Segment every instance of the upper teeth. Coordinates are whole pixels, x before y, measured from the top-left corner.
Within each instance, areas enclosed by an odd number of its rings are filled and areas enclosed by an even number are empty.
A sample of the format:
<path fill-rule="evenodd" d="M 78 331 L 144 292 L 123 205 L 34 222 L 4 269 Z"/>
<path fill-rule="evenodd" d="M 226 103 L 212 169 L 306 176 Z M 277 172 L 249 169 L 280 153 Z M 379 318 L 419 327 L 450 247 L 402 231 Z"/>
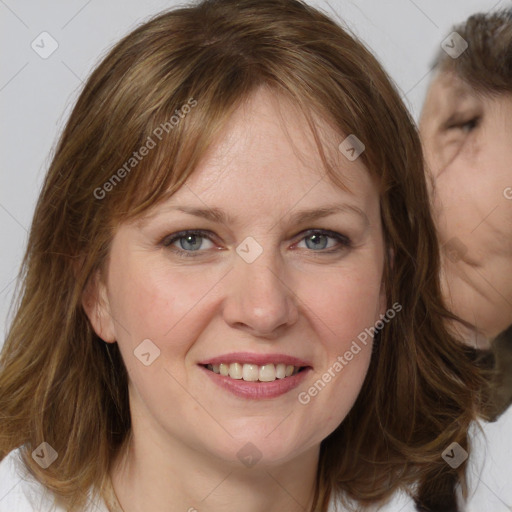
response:
<path fill-rule="evenodd" d="M 222 363 L 218 365 L 207 364 L 207 368 L 218 374 L 236 379 L 242 379 L 246 381 L 258 381 L 269 382 L 291 376 L 299 372 L 300 367 L 296 367 L 292 365 L 278 364 L 274 365 L 273 363 L 262 365 L 233 363 L 229 364 Z"/>

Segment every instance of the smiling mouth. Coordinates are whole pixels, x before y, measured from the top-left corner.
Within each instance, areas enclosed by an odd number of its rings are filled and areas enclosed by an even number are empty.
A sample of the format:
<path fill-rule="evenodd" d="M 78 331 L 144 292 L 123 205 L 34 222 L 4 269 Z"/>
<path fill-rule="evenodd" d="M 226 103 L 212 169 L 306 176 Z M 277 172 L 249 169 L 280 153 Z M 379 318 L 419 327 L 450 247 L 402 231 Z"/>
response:
<path fill-rule="evenodd" d="M 201 365 L 205 368 L 217 374 L 237 380 L 242 380 L 250 382 L 271 382 L 280 379 L 284 379 L 295 375 L 309 367 L 301 366 L 303 367 L 283 364 L 284 363 L 274 364 L 273 363 L 262 365 L 234 363 L 222 363 L 213 365 L 211 364 Z"/>

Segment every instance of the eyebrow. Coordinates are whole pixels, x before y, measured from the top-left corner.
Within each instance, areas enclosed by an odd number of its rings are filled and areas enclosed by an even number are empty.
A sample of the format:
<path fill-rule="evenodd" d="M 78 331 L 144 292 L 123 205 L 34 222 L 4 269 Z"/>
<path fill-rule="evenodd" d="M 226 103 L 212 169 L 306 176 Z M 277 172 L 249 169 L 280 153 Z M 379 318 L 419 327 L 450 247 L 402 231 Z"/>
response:
<path fill-rule="evenodd" d="M 340 213 L 351 213 L 356 214 L 363 219 L 366 224 L 370 223 L 367 216 L 358 206 L 347 204 L 337 204 L 333 205 L 327 205 L 323 207 L 311 209 L 301 210 L 294 213 L 290 216 L 290 222 L 299 224 L 309 222 L 335 214 Z M 184 206 L 180 206 L 172 209 L 171 211 L 179 211 L 215 222 L 230 225 L 235 223 L 234 219 L 221 209 L 217 208 L 204 208 Z"/>

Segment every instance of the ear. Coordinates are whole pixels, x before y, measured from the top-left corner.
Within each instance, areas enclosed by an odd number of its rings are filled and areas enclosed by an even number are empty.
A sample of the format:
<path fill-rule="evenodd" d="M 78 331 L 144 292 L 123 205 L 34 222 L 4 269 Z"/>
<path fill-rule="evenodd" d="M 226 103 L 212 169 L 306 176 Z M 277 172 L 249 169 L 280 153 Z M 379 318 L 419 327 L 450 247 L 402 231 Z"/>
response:
<path fill-rule="evenodd" d="M 82 305 L 96 334 L 106 342 L 113 343 L 116 341 L 116 336 L 113 318 L 111 314 L 106 285 L 103 281 L 99 268 L 91 277 L 87 283 L 82 296 Z"/>

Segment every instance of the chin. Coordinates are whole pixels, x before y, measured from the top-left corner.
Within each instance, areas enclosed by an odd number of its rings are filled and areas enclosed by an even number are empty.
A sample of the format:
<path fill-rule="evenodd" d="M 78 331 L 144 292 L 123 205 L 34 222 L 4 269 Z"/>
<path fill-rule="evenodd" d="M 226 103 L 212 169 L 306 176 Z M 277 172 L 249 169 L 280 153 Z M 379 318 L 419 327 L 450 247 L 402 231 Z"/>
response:
<path fill-rule="evenodd" d="M 213 451 L 217 457 L 227 463 L 233 464 L 239 469 L 241 464 L 249 468 L 256 466 L 260 468 L 278 466 L 290 462 L 303 454 L 311 448 L 314 444 L 303 438 L 291 439 L 289 435 L 285 432 L 275 435 L 268 433 L 268 427 L 264 432 L 256 433 L 246 432 L 238 436 L 233 435 L 223 446 L 216 446 Z M 320 441 L 317 442 L 319 447 Z"/>

